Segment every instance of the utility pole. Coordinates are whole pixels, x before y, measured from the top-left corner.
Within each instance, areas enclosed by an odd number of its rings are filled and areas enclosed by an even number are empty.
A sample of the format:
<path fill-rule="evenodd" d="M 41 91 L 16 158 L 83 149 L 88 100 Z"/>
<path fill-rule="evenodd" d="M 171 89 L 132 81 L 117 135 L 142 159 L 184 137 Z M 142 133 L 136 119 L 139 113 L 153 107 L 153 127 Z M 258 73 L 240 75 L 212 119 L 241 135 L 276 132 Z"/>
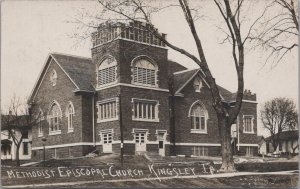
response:
<path fill-rule="evenodd" d="M 124 150 L 124 146 L 123 131 L 122 116 L 121 100 L 121 95 L 120 92 L 118 96 L 119 100 L 119 115 L 120 131 L 121 142 L 120 147 L 120 153 L 121 165 L 123 168 L 123 160 Z"/>

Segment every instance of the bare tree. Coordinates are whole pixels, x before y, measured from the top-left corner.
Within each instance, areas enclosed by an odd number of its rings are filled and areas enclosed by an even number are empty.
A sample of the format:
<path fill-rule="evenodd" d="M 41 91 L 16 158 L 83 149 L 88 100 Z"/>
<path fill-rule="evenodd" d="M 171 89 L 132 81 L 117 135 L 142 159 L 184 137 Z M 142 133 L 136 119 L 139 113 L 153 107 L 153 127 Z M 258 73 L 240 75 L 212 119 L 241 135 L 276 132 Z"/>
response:
<path fill-rule="evenodd" d="M 299 30 L 298 17 L 298 2 L 294 0 L 271 0 L 271 2 L 268 7 L 269 7 L 264 16 L 264 21 L 260 23 L 260 29 L 257 30 L 257 34 L 252 36 L 252 38 L 256 43 L 255 47 L 262 47 L 264 51 L 262 52 L 268 52 L 266 63 L 270 61 L 276 66 L 286 55 L 294 49 L 298 48 L 298 34 Z M 274 14 L 275 11 L 278 14 Z"/>
<path fill-rule="evenodd" d="M 274 99 L 269 101 L 264 104 L 261 111 L 261 118 L 264 128 L 268 130 L 270 134 L 271 138 L 271 142 L 274 149 L 275 150 L 279 144 L 280 141 L 279 141 L 281 133 L 285 130 L 293 130 L 297 128 L 298 116 L 296 109 L 295 103 L 291 100 L 286 98 L 276 98 Z"/>
<path fill-rule="evenodd" d="M 15 94 L 13 98 L 12 98 L 8 109 L 9 113 L 5 115 L 2 112 L 2 118 L 1 120 L 2 130 L 7 130 L 8 134 L 12 139 L 12 140 L 16 147 L 16 165 L 20 167 L 20 160 L 19 156 L 20 152 L 20 147 L 25 137 L 28 136 L 28 133 L 35 124 L 36 126 L 39 121 L 39 116 L 35 116 L 38 114 L 34 114 L 33 110 L 30 105 L 29 107 L 26 102 L 22 102 Z"/>
<path fill-rule="evenodd" d="M 231 51 L 233 65 L 235 66 L 236 73 L 238 80 L 235 103 L 234 104 L 230 104 L 221 97 L 215 78 L 212 74 L 207 61 L 201 40 L 198 34 L 199 28 L 196 28 L 195 23 L 196 20 L 200 20 L 203 16 L 199 16 L 201 13 L 198 8 L 191 7 L 188 0 L 182 0 L 167 2 L 162 6 L 161 1 L 147 0 L 149 1 L 137 0 L 117 0 L 113 1 L 107 0 L 97 0 L 102 7 L 102 9 L 96 17 L 99 21 L 103 22 L 103 20 L 115 20 L 130 21 L 136 23 L 145 22 L 146 26 L 153 25 L 151 21 L 152 15 L 160 11 L 170 7 L 178 7 L 184 14 L 184 16 L 197 48 L 197 55 L 194 55 L 186 50 L 175 45 L 169 41 L 153 27 L 142 28 L 148 31 L 171 49 L 176 51 L 184 55 L 194 61 L 200 68 L 201 72 L 208 83 L 210 88 L 214 109 L 217 115 L 219 132 L 221 140 L 222 165 L 219 171 L 222 172 L 231 172 L 236 171 L 233 160 L 233 155 L 231 143 L 231 125 L 235 122 L 240 110 L 242 103 L 244 87 L 244 66 L 245 58 L 244 45 L 251 39 L 250 36 L 254 26 L 263 15 L 263 14 L 251 23 L 247 29 L 243 28 L 246 32 L 242 34 L 241 26 L 244 24 L 241 19 L 246 17 L 246 15 L 242 16 L 243 12 L 242 7 L 246 6 L 243 0 L 237 0 L 233 1 L 225 0 L 213 0 L 216 7 L 215 12 L 221 15 L 220 20 L 225 23 L 225 29 L 223 30 L 226 34 L 226 41 L 230 43 L 232 52 Z M 76 20 L 91 28 L 97 27 L 94 21 L 91 24 Z M 139 27 L 144 27 L 144 25 L 140 23 Z M 204 30 L 206 28 L 200 28 Z"/>

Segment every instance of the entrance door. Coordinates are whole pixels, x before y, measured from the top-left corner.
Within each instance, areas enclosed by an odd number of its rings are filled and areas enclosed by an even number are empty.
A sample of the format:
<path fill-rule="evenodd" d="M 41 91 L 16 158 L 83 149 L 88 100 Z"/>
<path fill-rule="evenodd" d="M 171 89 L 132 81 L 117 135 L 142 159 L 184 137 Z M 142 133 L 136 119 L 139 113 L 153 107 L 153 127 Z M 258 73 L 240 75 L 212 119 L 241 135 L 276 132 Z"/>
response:
<path fill-rule="evenodd" d="M 111 153 L 112 151 L 112 133 L 104 133 L 102 134 L 103 140 L 103 153 Z"/>
<path fill-rule="evenodd" d="M 145 152 L 146 150 L 146 145 L 145 141 L 146 133 L 135 133 L 135 141 L 136 153 L 139 154 L 141 152 Z"/>
<path fill-rule="evenodd" d="M 165 136 L 164 138 L 165 134 L 166 133 L 158 133 L 158 139 L 159 145 L 158 143 L 159 151 L 159 155 L 161 156 L 165 156 L 165 146 L 164 141 L 165 143 Z"/>

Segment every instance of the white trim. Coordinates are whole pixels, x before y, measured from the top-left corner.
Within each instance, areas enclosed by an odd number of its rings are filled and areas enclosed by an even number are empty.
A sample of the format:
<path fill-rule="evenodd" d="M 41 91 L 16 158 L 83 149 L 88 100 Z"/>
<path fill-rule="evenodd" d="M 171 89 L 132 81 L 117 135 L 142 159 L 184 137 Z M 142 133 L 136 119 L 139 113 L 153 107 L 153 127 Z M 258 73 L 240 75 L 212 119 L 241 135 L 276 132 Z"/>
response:
<path fill-rule="evenodd" d="M 49 135 L 57 135 L 61 134 L 61 130 L 50 131 L 49 129 Z"/>
<path fill-rule="evenodd" d="M 95 93 L 95 91 L 85 90 L 76 89 L 73 91 L 71 92 L 86 92 Z"/>
<path fill-rule="evenodd" d="M 92 126 L 93 132 L 92 130 L 93 136 L 93 143 L 95 147 L 95 142 L 96 144 L 95 139 L 95 105 L 94 98 L 95 98 L 93 94 L 92 99 Z"/>
<path fill-rule="evenodd" d="M 67 131 L 68 129 L 67 133 L 70 133 L 74 131 L 74 123 L 73 125 L 74 121 L 73 121 L 75 114 L 75 109 L 73 103 L 70 101 L 69 101 L 66 107 L 65 114 L 66 114 L 67 122 Z M 73 112 L 71 115 L 69 111 L 69 106 L 71 106 Z M 72 115 L 72 119 L 70 123 L 69 120 L 70 122 L 69 116 Z M 70 127 L 71 126 L 73 127 Z"/>
<path fill-rule="evenodd" d="M 207 129 L 203 131 L 204 130 L 196 129 L 191 129 L 190 133 L 201 134 L 208 134 L 207 131 Z"/>
<path fill-rule="evenodd" d="M 256 101 L 246 100 L 242 100 L 242 102 L 252 103 L 257 104 L 259 103 Z M 237 101 L 234 100 L 232 101 L 231 101 L 228 103 L 233 103 Z M 234 107 L 234 106 L 233 105 L 233 107 Z"/>
<path fill-rule="evenodd" d="M 138 85 L 148 87 L 154 87 L 158 88 L 159 87 L 158 84 L 158 73 L 159 71 L 157 63 L 153 59 L 146 55 L 139 55 L 132 59 L 130 66 L 131 64 L 131 84 L 136 85 Z M 154 85 L 149 84 L 145 84 L 136 82 L 134 82 L 134 68 L 137 66 L 135 66 L 137 61 L 139 61 L 140 60 L 145 60 L 151 63 L 155 68 L 155 78 L 154 78 L 155 80 Z"/>
<path fill-rule="evenodd" d="M 65 147 L 77 146 L 86 145 L 93 145 L 93 143 L 91 142 L 79 142 L 77 143 L 71 143 L 67 144 L 53 145 L 45 146 L 46 149 L 56 148 Z M 32 147 L 32 150 L 36 150 L 43 149 L 43 147 Z"/>
<path fill-rule="evenodd" d="M 181 71 L 175 72 L 173 73 L 174 75 L 186 72 L 191 71 L 196 69 L 186 69 Z"/>
<path fill-rule="evenodd" d="M 96 102 L 97 110 L 97 123 L 100 123 L 114 121 L 119 120 L 119 113 L 118 109 L 119 103 L 119 98 L 117 97 L 112 98 L 106 99 L 99 101 Z M 99 105 L 106 104 L 106 103 L 110 103 L 111 102 L 115 102 L 116 104 L 115 110 L 116 112 L 116 117 L 112 118 L 102 119 L 102 120 L 100 119 L 99 110 Z"/>
<path fill-rule="evenodd" d="M 76 87 L 76 88 L 80 89 L 79 88 L 78 86 L 68 74 L 59 63 L 54 57 L 51 53 L 51 56 L 62 70 L 73 83 Z"/>
<path fill-rule="evenodd" d="M 114 87 L 119 86 L 124 86 L 136 88 L 146 89 L 159 91 L 168 92 L 170 91 L 168 89 L 164 89 L 155 87 L 144 86 L 140 85 L 136 85 L 124 83 L 115 83 L 117 84 L 113 84 L 105 87 L 98 88 L 97 86 L 96 91 L 98 91 Z"/>
<path fill-rule="evenodd" d="M 260 145 L 256 144 L 245 144 L 247 143 L 243 144 L 239 143 L 241 144 L 237 144 L 237 146 L 244 146 L 248 147 L 246 146 L 258 147 Z"/>
<path fill-rule="evenodd" d="M 141 99 L 137 98 L 132 98 L 131 102 L 133 106 L 132 111 L 132 120 L 135 121 L 152 122 L 158 122 L 160 121 L 159 116 L 159 105 L 160 105 L 158 100 Z M 155 103 L 154 107 L 153 107 L 154 109 L 155 119 L 151 119 L 143 118 L 143 117 L 142 115 L 142 118 L 136 117 L 135 116 L 134 109 L 135 107 L 134 102 L 136 101 L 140 101 L 141 103 L 145 102 L 145 103 L 149 102 L 150 103 Z M 150 117 L 154 117 L 152 115 L 152 110 L 150 114 L 152 116 Z M 145 114 L 148 110 L 148 108 L 146 108 L 146 111 Z M 142 111 L 144 110 L 142 107 Z M 139 109 L 138 107 L 137 112 Z M 143 111 L 142 114 L 143 115 Z"/>
<path fill-rule="evenodd" d="M 91 48 L 92 49 L 105 45 L 114 41 L 121 40 L 123 40 L 137 43 L 150 46 L 164 49 L 168 50 L 168 48 L 166 47 L 156 45 L 148 43 L 146 43 L 142 42 L 129 39 L 125 38 L 122 38 L 121 36 L 117 36 L 119 37 L 113 39 L 101 44 L 99 44 Z"/>
<path fill-rule="evenodd" d="M 254 129 L 254 115 L 243 115 L 243 133 L 250 134 L 255 134 Z M 245 131 L 246 126 L 245 123 L 245 117 L 251 117 L 251 129 L 252 131 L 251 132 L 247 131 Z"/>
<path fill-rule="evenodd" d="M 38 77 L 35 83 L 30 95 L 29 100 L 34 101 L 34 99 L 36 95 L 38 90 L 39 90 L 41 83 L 42 83 L 49 68 L 51 63 L 50 58 L 51 54 L 48 54 L 48 55 L 44 64 L 41 71 L 40 72 Z M 42 76 L 43 71 L 46 68 L 44 75 Z M 38 83 L 39 81 L 41 77 L 43 78 L 41 80 L 38 86 Z M 36 87 L 38 87 L 35 94 L 34 93 Z M 48 66 L 47 67 L 48 60 L 49 62 Z M 33 95 L 35 96 L 32 96 Z"/>
<path fill-rule="evenodd" d="M 75 86 L 78 89 L 76 90 L 80 90 L 80 89 L 67 73 L 58 62 L 53 56 L 53 54 L 59 54 L 64 55 L 66 54 L 56 53 L 49 53 L 43 66 L 32 90 L 29 99 L 30 101 L 34 101 L 34 99 L 45 77 L 46 73 L 47 73 L 51 63 L 52 62 L 51 59 L 55 62 L 57 63 L 57 64 L 60 68 L 67 76 Z M 46 68 L 44 75 L 42 75 L 45 68 Z M 42 78 L 40 82 L 39 81 L 42 76 Z M 36 89 L 36 92 L 34 94 L 35 89 Z M 73 55 L 68 55 L 71 56 Z M 75 57 L 74 55 L 73 57 Z M 47 64 L 48 62 L 48 66 Z M 36 88 L 37 87 L 37 90 Z"/>
<path fill-rule="evenodd" d="M 168 48 L 166 47 L 161 46 L 148 43 L 146 43 L 142 42 L 129 39 L 120 37 L 121 38 L 117 38 L 118 41 L 118 39 L 123 40 L 133 42 L 141 44 L 150 46 L 164 49 L 168 50 Z"/>
<path fill-rule="evenodd" d="M 76 55 L 68 54 L 57 52 L 53 52 L 50 54 L 55 54 L 60 55 L 69 56 L 77 58 L 85 59 L 92 60 L 92 58 L 85 57 Z"/>
<path fill-rule="evenodd" d="M 246 100 L 242 100 L 242 102 L 245 102 L 258 104 L 258 102 L 256 101 Z"/>
<path fill-rule="evenodd" d="M 197 75 L 200 69 L 197 69 L 197 70 L 183 85 L 174 93 L 176 94 L 180 92 L 193 78 Z"/>
<path fill-rule="evenodd" d="M 175 145 L 186 146 L 221 146 L 221 144 L 215 143 L 175 143 Z M 169 143 L 172 144 L 173 146 L 173 143 Z"/>

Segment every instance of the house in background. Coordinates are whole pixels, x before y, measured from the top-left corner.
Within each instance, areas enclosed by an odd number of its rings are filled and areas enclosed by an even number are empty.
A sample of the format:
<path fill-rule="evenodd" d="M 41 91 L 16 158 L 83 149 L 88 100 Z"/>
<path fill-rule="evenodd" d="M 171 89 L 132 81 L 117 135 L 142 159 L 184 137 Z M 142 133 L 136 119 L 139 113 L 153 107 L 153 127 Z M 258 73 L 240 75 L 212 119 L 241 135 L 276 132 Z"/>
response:
<path fill-rule="evenodd" d="M 273 148 L 272 143 L 272 136 L 265 138 L 265 142 L 266 148 L 265 154 L 276 152 L 290 153 L 295 155 L 299 153 L 299 142 L 298 144 L 299 136 L 299 131 L 297 130 L 289 130 L 281 132 L 278 139 L 279 143 L 276 149 Z M 278 136 L 278 134 L 276 134 L 275 137 L 276 139 Z"/>
<path fill-rule="evenodd" d="M 265 137 L 263 136 L 258 136 L 258 143 L 257 141 L 258 145 L 258 153 L 262 155 L 266 155 L 266 144 Z"/>
<path fill-rule="evenodd" d="M 1 160 L 15 160 L 16 158 L 16 153 L 17 147 L 13 141 L 13 140 L 8 131 L 3 123 L 3 118 L 8 115 L 1 115 Z M 19 153 L 19 159 L 22 160 L 26 160 L 31 159 L 31 145 L 32 139 L 31 130 L 28 130 L 28 132 L 25 132 L 22 142 L 20 146 Z M 15 129 L 16 130 L 13 130 L 15 136 L 19 139 L 21 138 L 21 134 L 19 130 Z"/>
<path fill-rule="evenodd" d="M 100 25 L 96 32 L 92 33 L 93 46 L 91 50 L 92 57 L 88 58 L 58 53 L 51 53 L 46 60 L 28 101 L 42 116 L 39 124 L 32 129 L 32 159 L 43 159 L 43 145 L 42 138 L 45 137 L 46 158 L 61 158 L 86 155 L 96 149 L 101 153 L 119 153 L 122 146 L 125 154 L 141 154 L 149 152 L 156 153 L 162 156 L 171 155 L 202 156 L 219 156 L 221 152 L 221 147 L 216 114 L 212 106 L 212 99 L 208 84 L 201 69 L 189 70 L 177 63 L 168 59 L 168 51 L 164 43 L 146 29 L 154 26 L 143 23 L 137 22 L 127 24 L 107 22 Z M 256 95 L 245 89 L 241 111 L 233 127 L 232 144 L 236 152 L 248 156 L 256 155 L 258 150 L 257 137 L 257 108 Z M 235 94 L 219 86 L 223 102 L 231 106 L 235 105 Z"/>

